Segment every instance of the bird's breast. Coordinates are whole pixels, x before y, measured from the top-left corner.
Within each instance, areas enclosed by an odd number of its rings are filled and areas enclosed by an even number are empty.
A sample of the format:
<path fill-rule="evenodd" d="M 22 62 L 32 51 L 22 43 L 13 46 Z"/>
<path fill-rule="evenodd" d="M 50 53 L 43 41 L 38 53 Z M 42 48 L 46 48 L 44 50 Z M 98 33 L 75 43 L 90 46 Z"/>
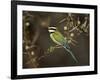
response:
<path fill-rule="evenodd" d="M 62 45 L 56 40 L 58 39 L 55 39 L 53 35 L 55 34 L 50 34 L 50 36 L 53 41 L 54 42 L 59 45 Z"/>

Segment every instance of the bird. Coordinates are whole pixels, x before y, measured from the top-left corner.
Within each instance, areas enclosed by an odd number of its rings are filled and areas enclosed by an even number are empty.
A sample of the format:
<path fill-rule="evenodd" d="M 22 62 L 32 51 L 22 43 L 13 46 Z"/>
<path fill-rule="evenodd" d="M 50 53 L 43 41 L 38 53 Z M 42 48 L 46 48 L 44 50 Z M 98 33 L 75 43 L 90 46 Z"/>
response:
<path fill-rule="evenodd" d="M 69 54 L 70 52 L 70 54 L 75 61 L 75 62 L 79 62 L 78 61 L 71 50 L 70 45 L 69 47 L 68 42 L 60 32 L 56 27 L 48 27 L 48 31 L 50 35 L 51 40 L 56 44 L 62 46 Z"/>

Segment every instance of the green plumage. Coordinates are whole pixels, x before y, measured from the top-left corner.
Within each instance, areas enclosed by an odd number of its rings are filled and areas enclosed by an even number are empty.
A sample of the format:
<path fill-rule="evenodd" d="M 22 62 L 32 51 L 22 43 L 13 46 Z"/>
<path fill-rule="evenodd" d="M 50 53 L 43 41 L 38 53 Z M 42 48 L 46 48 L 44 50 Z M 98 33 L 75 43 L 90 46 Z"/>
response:
<path fill-rule="evenodd" d="M 65 40 L 64 36 L 58 31 L 54 31 L 56 32 L 52 33 L 53 38 L 63 46 L 64 46 L 69 49 L 70 48 L 68 44 L 67 45 L 67 40 Z"/>
<path fill-rule="evenodd" d="M 56 31 L 50 34 L 50 36 L 53 41 L 54 42 L 59 45 L 63 46 L 67 52 L 69 52 L 75 61 L 78 62 L 76 58 L 70 49 L 70 48 L 67 41 L 64 37 L 60 32 L 56 30 Z"/>

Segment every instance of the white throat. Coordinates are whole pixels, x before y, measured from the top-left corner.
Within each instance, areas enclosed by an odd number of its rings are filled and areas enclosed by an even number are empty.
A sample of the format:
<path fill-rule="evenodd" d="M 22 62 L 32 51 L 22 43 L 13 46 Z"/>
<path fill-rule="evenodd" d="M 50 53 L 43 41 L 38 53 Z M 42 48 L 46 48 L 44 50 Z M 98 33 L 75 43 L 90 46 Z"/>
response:
<path fill-rule="evenodd" d="M 55 30 L 47 30 L 51 33 L 55 32 Z"/>

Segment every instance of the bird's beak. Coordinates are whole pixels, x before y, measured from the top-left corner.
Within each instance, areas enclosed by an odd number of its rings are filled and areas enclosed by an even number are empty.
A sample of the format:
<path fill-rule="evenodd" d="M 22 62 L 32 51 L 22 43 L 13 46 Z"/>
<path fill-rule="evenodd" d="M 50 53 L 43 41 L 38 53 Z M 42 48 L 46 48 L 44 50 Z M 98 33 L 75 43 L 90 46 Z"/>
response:
<path fill-rule="evenodd" d="M 48 31 L 50 28 L 51 27 L 48 27 Z"/>

